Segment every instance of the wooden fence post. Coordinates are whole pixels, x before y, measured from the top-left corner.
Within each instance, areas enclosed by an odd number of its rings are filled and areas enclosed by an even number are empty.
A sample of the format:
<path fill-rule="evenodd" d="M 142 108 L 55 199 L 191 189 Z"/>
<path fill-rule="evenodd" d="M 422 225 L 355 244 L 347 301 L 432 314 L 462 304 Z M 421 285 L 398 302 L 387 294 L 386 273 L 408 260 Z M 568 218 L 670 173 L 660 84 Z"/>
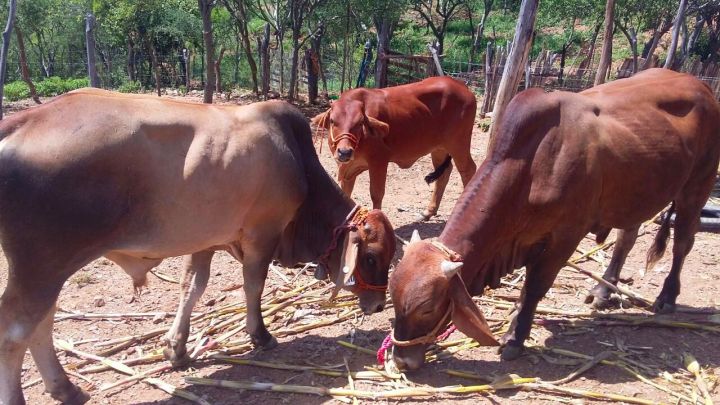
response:
<path fill-rule="evenodd" d="M 190 54 L 188 48 L 184 48 L 182 53 L 185 70 L 185 83 L 186 91 L 190 91 L 191 81 L 191 77 Z"/>
<path fill-rule="evenodd" d="M 498 128 L 503 116 L 505 108 L 517 91 L 520 80 L 522 76 L 527 58 L 531 47 L 534 27 L 538 6 L 538 0 L 523 0 L 521 5 L 520 14 L 516 26 L 512 49 L 509 54 L 504 70 L 493 109 L 492 121 L 490 131 L 490 139 L 488 145 L 488 156 L 493 149 Z"/>

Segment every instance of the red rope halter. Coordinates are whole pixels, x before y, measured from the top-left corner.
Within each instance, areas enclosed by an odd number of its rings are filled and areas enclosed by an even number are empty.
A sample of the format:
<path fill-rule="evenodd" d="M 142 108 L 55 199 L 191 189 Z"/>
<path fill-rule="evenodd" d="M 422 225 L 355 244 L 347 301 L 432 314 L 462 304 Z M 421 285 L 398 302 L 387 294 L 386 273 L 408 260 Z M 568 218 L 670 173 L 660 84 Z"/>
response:
<path fill-rule="evenodd" d="M 331 150 L 335 150 L 338 144 L 341 140 L 346 139 L 350 142 L 353 149 L 357 148 L 359 144 L 359 136 L 349 132 L 344 132 L 335 137 L 332 123 L 328 124 L 329 140 L 329 145 Z M 322 153 L 323 136 L 319 136 L 321 129 L 325 130 L 325 127 L 328 122 L 331 109 L 328 109 L 321 117 L 316 127 L 316 139 L 318 139 L 320 144 L 319 153 Z"/>
<path fill-rule="evenodd" d="M 333 235 L 330 243 L 327 249 L 318 259 L 319 263 L 329 268 L 328 261 L 331 254 L 337 247 L 341 235 L 346 231 L 354 231 L 365 224 L 369 212 L 366 208 L 356 205 L 350 212 L 342 223 L 333 229 Z M 364 290 L 385 292 L 387 289 L 387 284 L 381 285 L 374 285 L 366 282 L 359 271 L 355 272 L 353 267 L 353 276 L 355 280 L 357 288 Z"/>

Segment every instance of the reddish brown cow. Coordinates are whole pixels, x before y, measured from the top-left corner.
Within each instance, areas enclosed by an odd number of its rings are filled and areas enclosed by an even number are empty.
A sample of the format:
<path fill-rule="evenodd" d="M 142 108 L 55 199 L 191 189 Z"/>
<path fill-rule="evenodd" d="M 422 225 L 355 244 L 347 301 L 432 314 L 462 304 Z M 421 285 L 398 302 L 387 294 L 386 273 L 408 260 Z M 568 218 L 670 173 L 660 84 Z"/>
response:
<path fill-rule="evenodd" d="M 166 338 L 166 357 L 176 365 L 185 359 L 191 312 L 207 285 L 211 260 L 216 250 L 227 250 L 241 262 L 247 306 L 246 329 L 253 343 L 269 349 L 278 343 L 263 323 L 260 304 L 269 263 L 274 258 L 287 265 L 319 259 L 325 274 L 359 296 L 361 308 L 369 314 L 383 309 L 388 270 L 395 250 L 393 228 L 382 211 L 360 209 L 324 171 L 313 148 L 308 121 L 298 110 L 285 102 L 267 102 L 244 106 L 202 105 L 87 89 L 61 96 L 52 101 L 0 121 L 0 241 L 9 266 L 7 287 L 0 298 L 0 405 L 24 404 L 21 388 L 21 367 L 25 352 L 29 348 L 48 391 L 56 399 L 68 404 L 83 404 L 89 396 L 69 381 L 54 352 L 52 332 L 56 300 L 65 281 L 82 266 L 103 255 L 116 263 L 131 276 L 137 287 L 144 284 L 147 272 L 169 256 L 186 255 L 181 300 L 175 321 Z M 356 283 L 345 282 L 353 273 Z"/>
<path fill-rule="evenodd" d="M 519 357 L 530 331 L 534 310 L 582 238 L 590 231 L 603 238 L 612 227 L 622 230 L 612 260 L 618 272 L 634 241 L 639 225 L 672 202 L 676 214 L 672 267 L 654 307 L 657 312 L 673 311 L 680 287 L 679 276 L 684 259 L 692 247 L 700 212 L 711 190 L 720 158 L 720 110 L 709 88 L 694 77 L 662 69 L 653 69 L 629 78 L 602 85 L 578 94 L 533 89 L 521 93 L 512 100 L 499 128 L 496 145 L 460 198 L 438 242 L 411 242 L 391 278 L 390 291 L 396 312 L 394 358 L 401 367 L 412 369 L 422 365 L 425 346 L 450 315 L 458 328 L 484 345 L 496 343 L 479 309 L 472 302 L 469 296 L 481 294 L 486 286 L 497 287 L 502 276 L 514 269 L 526 266 L 526 281 L 510 327 L 503 339 L 503 360 Z M 665 220 L 647 256 L 650 267 L 663 255 L 670 225 Z"/>
<path fill-rule="evenodd" d="M 452 169 L 451 158 L 455 163 L 465 186 L 477 169 L 470 154 L 471 137 L 476 111 L 476 98 L 461 82 L 447 77 L 432 77 L 416 83 L 380 89 L 357 88 L 343 93 L 339 100 L 333 103 L 328 111 L 315 117 L 312 121 L 329 132 L 328 141 L 331 152 L 339 164 L 338 177 L 342 190 L 350 196 L 353 190 L 356 177 L 365 170 L 369 170 L 371 196 L 373 208 L 381 209 L 385 188 L 387 168 L 390 161 L 402 168 L 408 168 L 422 156 L 430 154 L 435 171 L 425 177 L 427 183 L 435 182 L 430 202 L 422 216 L 427 219 L 436 214 Z"/>

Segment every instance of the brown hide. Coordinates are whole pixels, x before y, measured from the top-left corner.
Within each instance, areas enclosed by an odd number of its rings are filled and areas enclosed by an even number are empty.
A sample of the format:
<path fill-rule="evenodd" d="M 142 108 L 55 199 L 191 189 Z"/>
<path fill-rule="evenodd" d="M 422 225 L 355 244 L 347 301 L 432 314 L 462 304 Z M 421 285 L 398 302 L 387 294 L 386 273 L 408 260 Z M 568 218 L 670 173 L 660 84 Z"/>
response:
<path fill-rule="evenodd" d="M 356 176 L 369 169 L 370 193 L 374 208 L 381 209 L 388 165 L 391 161 L 402 168 L 407 168 L 424 155 L 431 154 L 435 171 L 425 179 L 429 182 L 436 181 L 430 203 L 423 215 L 427 218 L 436 214 L 451 171 L 450 157 L 455 163 L 465 185 L 477 169 L 470 155 L 470 145 L 476 110 L 476 97 L 463 84 L 449 77 L 432 77 L 417 83 L 379 89 L 354 89 L 343 93 L 327 112 L 314 117 L 313 122 L 327 130 L 330 150 L 339 165 L 338 179 L 344 191 L 351 196 Z"/>
<path fill-rule="evenodd" d="M 604 234 L 607 229 L 618 228 L 629 242 L 620 244 L 613 254 L 614 274 L 607 277 L 609 281 L 615 281 L 640 225 L 673 201 L 676 217 L 672 269 L 655 304 L 657 311 L 673 310 L 679 290 L 679 275 L 683 259 L 690 249 L 700 213 L 714 182 L 720 157 L 720 110 L 709 88 L 694 77 L 662 69 L 651 69 L 636 76 L 602 85 L 577 94 L 562 92 L 547 93 L 537 88 L 520 93 L 513 99 L 500 126 L 496 146 L 460 197 L 439 241 L 465 258 L 461 276 L 471 295 L 481 294 L 485 286 L 497 287 L 500 277 L 517 268 L 526 267 L 527 277 L 515 319 L 502 341 L 506 346 L 503 356 L 509 359 L 517 355 L 529 333 L 535 307 L 550 287 L 557 273 L 586 234 L 592 230 Z M 426 241 L 410 245 L 391 278 L 390 291 L 395 306 L 397 339 L 410 339 L 427 333 L 440 316 L 435 311 L 423 314 L 412 303 L 424 302 L 442 309 L 453 297 L 447 290 L 437 264 L 445 255 Z M 422 364 L 422 350 L 397 347 L 396 361 L 402 366 L 413 368 Z M 661 230 L 650 253 L 651 260 L 661 254 L 668 231 Z M 413 319 L 413 326 L 404 321 Z"/>
<path fill-rule="evenodd" d="M 125 95 L 89 88 L 60 96 L 49 103 L 17 113 L 0 122 L 0 241 L 9 264 L 8 284 L 0 301 L 0 403 L 20 403 L 20 368 L 28 344 L 51 395 L 62 402 L 81 403 L 87 395 L 70 383 L 53 355 L 51 337 L 54 304 L 65 280 L 84 265 L 104 254 L 130 274 L 137 288 L 144 284 L 146 273 L 165 257 L 186 255 L 179 313 L 167 338 L 170 351 L 165 354 L 177 365 L 184 357 L 192 308 L 206 286 L 213 250 L 226 249 L 242 262 L 247 308 L 247 329 L 254 343 L 271 347 L 275 342 L 261 321 L 260 300 L 269 263 L 274 257 L 286 264 L 310 261 L 327 252 L 331 275 L 339 273 L 341 251 L 349 230 L 343 227 L 333 248 L 333 229 L 344 224 L 355 203 L 345 195 L 323 169 L 313 148 L 308 120 L 296 109 L 285 102 L 265 102 L 242 107 L 191 104 L 145 96 Z M 358 250 L 355 272 L 372 285 L 386 285 L 388 269 L 395 250 L 394 232 L 385 214 L 373 209 L 351 235 Z M 385 291 L 369 291 L 352 286 L 366 314 L 381 310 L 385 302 Z"/>

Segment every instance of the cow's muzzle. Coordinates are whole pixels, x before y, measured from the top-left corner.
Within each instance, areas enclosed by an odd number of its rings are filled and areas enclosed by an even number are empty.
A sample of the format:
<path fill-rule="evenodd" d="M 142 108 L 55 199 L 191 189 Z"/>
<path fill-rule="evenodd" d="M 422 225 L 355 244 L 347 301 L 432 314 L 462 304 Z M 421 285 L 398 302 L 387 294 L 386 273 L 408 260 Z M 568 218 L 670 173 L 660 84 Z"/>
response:
<path fill-rule="evenodd" d="M 393 352 L 392 359 L 401 371 L 412 371 L 421 368 L 425 360 L 425 353 L 426 345 L 416 345 L 418 346 L 406 347 L 399 347 L 397 346 L 393 347 Z"/>
<path fill-rule="evenodd" d="M 352 160 L 353 156 L 353 152 L 354 152 L 352 148 L 338 148 L 337 150 L 336 157 L 338 161 L 342 163 L 346 163 Z"/>

